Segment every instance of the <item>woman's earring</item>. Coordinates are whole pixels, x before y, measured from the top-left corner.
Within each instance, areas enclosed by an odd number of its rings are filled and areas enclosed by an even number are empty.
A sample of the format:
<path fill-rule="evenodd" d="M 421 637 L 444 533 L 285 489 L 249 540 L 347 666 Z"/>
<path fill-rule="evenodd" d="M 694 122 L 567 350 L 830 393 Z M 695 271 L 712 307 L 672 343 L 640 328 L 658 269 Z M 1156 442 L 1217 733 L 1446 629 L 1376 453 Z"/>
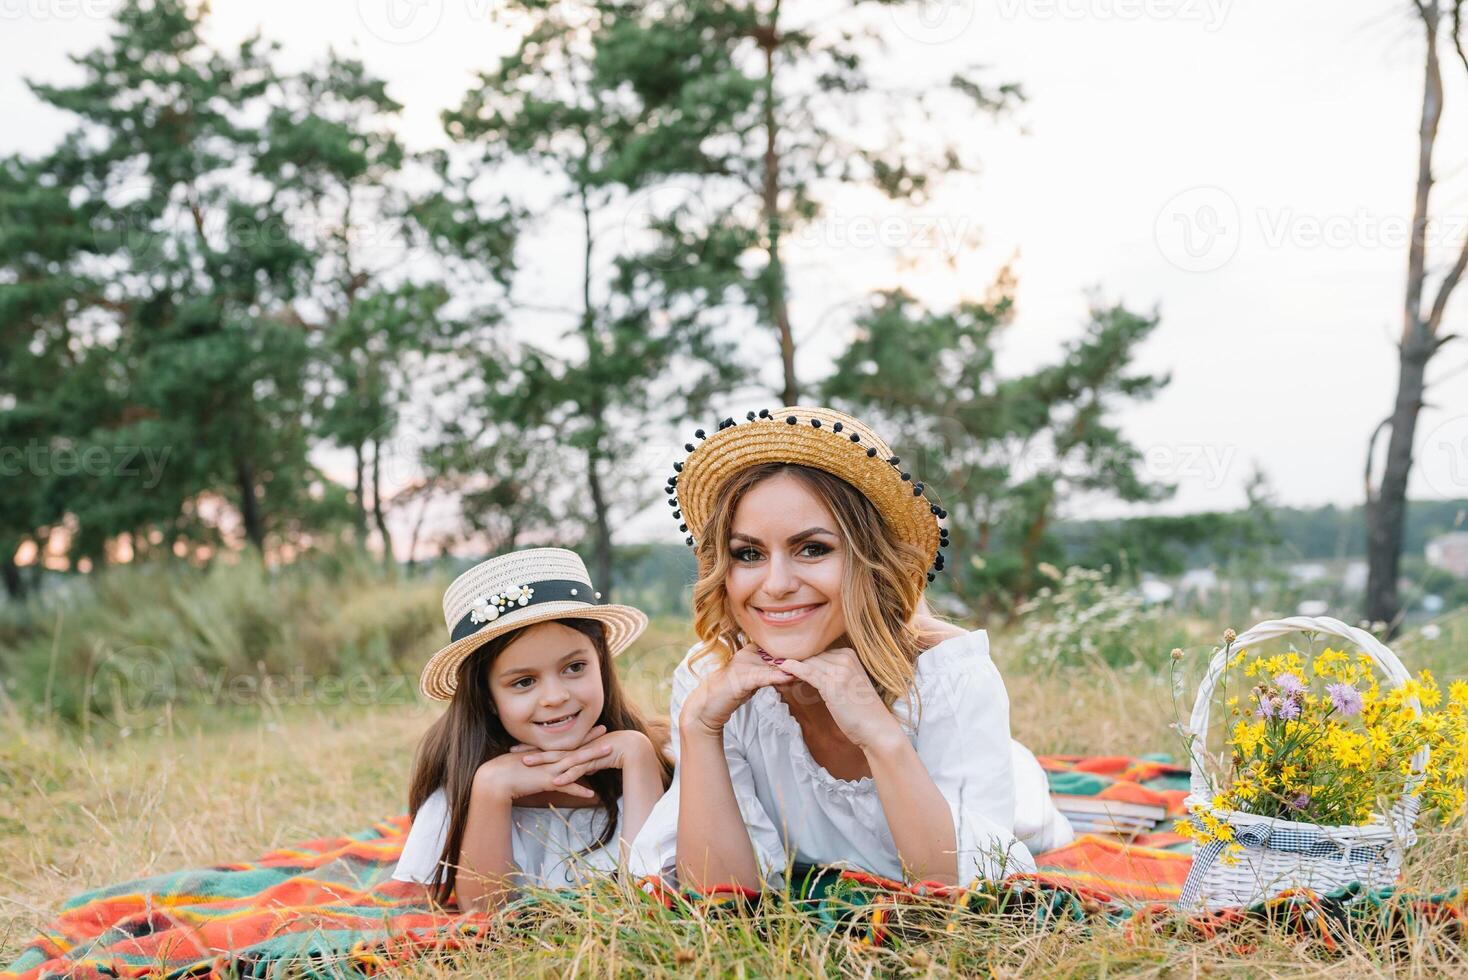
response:
<path fill-rule="evenodd" d="M 745 634 L 741 631 L 736 633 L 736 639 L 739 647 L 742 648 L 748 644 L 748 640 Z"/>

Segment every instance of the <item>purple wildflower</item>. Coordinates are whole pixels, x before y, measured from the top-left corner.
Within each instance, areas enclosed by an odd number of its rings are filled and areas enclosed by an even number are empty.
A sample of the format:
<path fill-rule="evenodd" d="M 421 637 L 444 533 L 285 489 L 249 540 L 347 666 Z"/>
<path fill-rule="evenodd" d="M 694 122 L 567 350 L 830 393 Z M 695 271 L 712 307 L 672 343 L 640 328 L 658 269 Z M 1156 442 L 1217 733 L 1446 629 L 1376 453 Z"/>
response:
<path fill-rule="evenodd" d="M 1363 702 L 1361 694 L 1353 685 L 1342 682 L 1328 685 L 1327 690 L 1335 709 L 1345 716 L 1357 715 L 1362 710 Z"/>
<path fill-rule="evenodd" d="M 1279 707 L 1278 712 L 1279 717 L 1284 720 L 1293 720 L 1298 718 L 1301 713 L 1301 705 L 1297 697 L 1291 697 L 1283 700 Z"/>
<path fill-rule="evenodd" d="M 1288 802 L 1289 808 L 1295 811 L 1304 811 L 1310 802 L 1310 795 L 1305 792 L 1301 792 Z"/>
<path fill-rule="evenodd" d="M 1274 677 L 1274 684 L 1284 695 L 1297 695 L 1303 693 L 1304 685 L 1294 673 L 1282 672 Z"/>

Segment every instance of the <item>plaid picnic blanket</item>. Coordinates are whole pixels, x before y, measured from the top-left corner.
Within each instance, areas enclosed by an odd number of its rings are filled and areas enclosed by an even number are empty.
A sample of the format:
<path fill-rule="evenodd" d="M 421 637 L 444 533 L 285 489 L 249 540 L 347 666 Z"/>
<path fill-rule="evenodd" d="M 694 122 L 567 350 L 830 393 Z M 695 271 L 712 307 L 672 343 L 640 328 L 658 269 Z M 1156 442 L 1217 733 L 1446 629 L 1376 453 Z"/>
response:
<path fill-rule="evenodd" d="M 370 972 L 436 951 L 451 951 L 483 940 L 494 929 L 510 927 L 527 906 L 518 902 L 493 915 L 453 914 L 431 908 L 421 886 L 390 880 L 410 821 L 402 815 L 352 835 L 311 841 L 270 852 L 253 861 L 159 875 L 74 896 L 0 976 L 0 980 L 37 980 L 44 977 L 182 977 L 229 971 L 239 976 L 265 976 L 289 961 L 292 975 L 338 975 L 348 970 Z M 1187 874 L 1190 856 L 1164 827 L 1144 841 L 1126 843 L 1090 836 L 1038 857 L 1039 871 L 970 889 L 902 884 L 867 875 L 828 869 L 796 868 L 794 899 L 827 927 L 855 929 L 869 943 L 902 942 L 905 922 L 939 913 L 953 929 L 973 914 L 1018 917 L 1042 925 L 1086 920 L 1202 937 L 1264 919 L 1328 939 L 1332 930 L 1398 933 L 1425 919 L 1456 924 L 1458 938 L 1468 907 L 1468 892 L 1415 896 L 1347 889 L 1324 896 L 1306 892 L 1286 894 L 1256 907 L 1183 917 L 1170 906 Z M 1182 812 L 1178 782 L 1186 773 L 1157 759 L 1055 756 L 1042 759 L 1056 791 L 1163 801 L 1172 815 Z M 760 898 L 723 889 L 699 896 L 679 895 L 652 885 L 642 894 L 652 910 L 713 903 L 747 904 Z"/>

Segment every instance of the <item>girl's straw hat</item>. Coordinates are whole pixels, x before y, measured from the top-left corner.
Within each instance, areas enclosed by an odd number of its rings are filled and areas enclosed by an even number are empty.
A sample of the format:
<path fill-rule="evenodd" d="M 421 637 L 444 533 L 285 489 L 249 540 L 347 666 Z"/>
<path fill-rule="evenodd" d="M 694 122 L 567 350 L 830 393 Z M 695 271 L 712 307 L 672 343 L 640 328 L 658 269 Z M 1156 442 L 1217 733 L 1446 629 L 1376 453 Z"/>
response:
<path fill-rule="evenodd" d="M 498 635 L 526 626 L 558 619 L 591 619 L 603 623 L 610 655 L 622 653 L 647 628 L 647 615 L 629 605 L 601 604 L 601 593 L 594 591 L 584 564 L 576 553 L 558 548 L 537 548 L 518 551 L 484 561 L 458 576 L 444 593 L 443 608 L 451 642 L 432 656 L 419 677 L 422 694 L 436 700 L 451 700 L 455 692 L 457 671 L 464 660 L 475 650 Z"/>
<path fill-rule="evenodd" d="M 938 524 L 948 513 L 930 497 L 925 485 L 906 472 L 889 446 L 862 421 L 827 408 L 799 406 L 747 413 L 744 423 L 725 418 L 710 436 L 701 429 L 694 434 L 698 442 L 685 445 L 689 457 L 677 464 L 665 490 L 689 545 L 694 545 L 707 525 L 720 490 L 731 477 L 747 469 L 770 463 L 796 464 L 826 471 L 850 484 L 870 500 L 895 534 L 916 546 L 930 564 L 913 570 L 916 577 L 930 582 L 945 565 L 941 549 L 947 545 L 947 530 Z"/>

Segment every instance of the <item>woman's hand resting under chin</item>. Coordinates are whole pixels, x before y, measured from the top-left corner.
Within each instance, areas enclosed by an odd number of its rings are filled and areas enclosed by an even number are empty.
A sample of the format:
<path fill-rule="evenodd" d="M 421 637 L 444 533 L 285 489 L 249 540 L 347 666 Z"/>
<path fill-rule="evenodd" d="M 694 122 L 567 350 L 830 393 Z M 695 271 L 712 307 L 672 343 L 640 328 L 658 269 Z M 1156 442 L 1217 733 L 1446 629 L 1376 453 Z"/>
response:
<path fill-rule="evenodd" d="M 681 735 L 722 735 L 722 730 L 737 709 L 749 700 L 762 687 L 781 687 L 794 683 L 796 678 L 761 659 L 756 646 L 750 644 L 740 649 L 729 662 L 705 676 L 685 700 L 678 720 Z"/>
<path fill-rule="evenodd" d="M 837 725 L 851 742 L 868 754 L 894 745 L 897 739 L 906 743 L 906 737 L 896 717 L 881 700 L 854 651 L 848 648 L 836 648 L 801 661 L 783 660 L 773 667 L 804 682 L 818 692 Z"/>

